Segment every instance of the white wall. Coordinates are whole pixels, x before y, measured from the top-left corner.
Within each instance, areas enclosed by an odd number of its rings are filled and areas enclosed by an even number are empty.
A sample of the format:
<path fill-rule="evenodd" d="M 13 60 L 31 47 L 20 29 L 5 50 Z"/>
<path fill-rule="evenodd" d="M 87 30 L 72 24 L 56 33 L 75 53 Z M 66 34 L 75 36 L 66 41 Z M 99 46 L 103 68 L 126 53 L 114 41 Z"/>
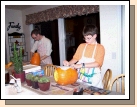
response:
<path fill-rule="evenodd" d="M 103 76 L 105 72 L 108 68 L 112 70 L 112 76 L 113 74 L 112 78 L 113 78 L 119 74 L 122 73 L 121 68 L 122 70 L 121 55 L 121 44 L 122 40 L 121 25 L 121 6 L 119 5 L 100 5 L 100 26 L 101 34 L 100 32 L 101 40 L 101 44 L 104 45 L 105 49 L 105 56 L 104 63 L 102 67 L 102 76 Z"/>
<path fill-rule="evenodd" d="M 8 37 L 8 33 L 16 32 L 23 33 L 22 17 L 22 12 L 18 10 L 5 9 L 5 35 L 6 41 L 7 55 L 7 59 L 9 63 L 9 56 L 10 58 L 9 54 L 9 50 Z M 9 22 L 14 22 L 14 25 L 17 25 L 19 22 L 19 24 L 21 27 L 22 28 L 18 31 L 15 30 L 18 28 L 10 28 L 7 32 L 7 27 L 9 26 Z"/>
<path fill-rule="evenodd" d="M 121 19 L 122 20 L 121 23 L 121 29 L 122 33 L 121 31 L 122 35 L 122 39 L 121 43 L 122 47 L 122 57 L 121 55 L 123 63 L 122 64 L 123 68 L 121 69 L 123 74 L 124 72 L 125 74 L 125 38 L 124 40 L 125 36 L 124 38 L 125 34 L 125 6 L 123 4 L 121 10 L 122 13 L 120 14 L 122 14 Z M 127 21 L 127 23 L 128 23 L 128 22 Z"/>

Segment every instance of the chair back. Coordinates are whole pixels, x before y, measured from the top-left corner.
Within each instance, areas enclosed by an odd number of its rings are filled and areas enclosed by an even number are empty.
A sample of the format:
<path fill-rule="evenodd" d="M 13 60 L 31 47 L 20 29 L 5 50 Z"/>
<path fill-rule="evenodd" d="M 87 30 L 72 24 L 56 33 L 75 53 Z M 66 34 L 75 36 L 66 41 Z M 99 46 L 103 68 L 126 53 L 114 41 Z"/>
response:
<path fill-rule="evenodd" d="M 54 72 L 57 67 L 55 65 L 51 64 L 48 64 L 43 67 L 45 75 L 46 76 L 53 76 L 54 74 Z"/>
<path fill-rule="evenodd" d="M 111 69 L 107 69 L 105 73 L 102 81 L 103 83 L 103 89 L 104 89 L 108 90 L 109 88 L 109 86 L 111 82 L 112 77 L 112 73 Z"/>
<path fill-rule="evenodd" d="M 115 82 L 116 86 L 116 92 L 120 92 L 124 94 L 125 94 L 125 74 L 121 74 L 117 76 L 116 76 L 112 81 L 110 85 L 109 90 L 112 90 L 112 88 L 114 85 Z M 120 79 L 121 79 L 121 80 L 120 81 Z"/>

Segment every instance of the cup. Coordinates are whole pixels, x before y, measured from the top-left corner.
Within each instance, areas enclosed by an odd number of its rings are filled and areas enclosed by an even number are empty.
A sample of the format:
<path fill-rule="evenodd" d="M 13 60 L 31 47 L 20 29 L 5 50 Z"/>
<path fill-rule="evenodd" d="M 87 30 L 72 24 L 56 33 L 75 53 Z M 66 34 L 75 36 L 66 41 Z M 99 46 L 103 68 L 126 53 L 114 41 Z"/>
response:
<path fill-rule="evenodd" d="M 17 92 L 21 92 L 22 90 L 21 82 L 20 78 L 18 78 L 16 79 L 17 87 Z"/>

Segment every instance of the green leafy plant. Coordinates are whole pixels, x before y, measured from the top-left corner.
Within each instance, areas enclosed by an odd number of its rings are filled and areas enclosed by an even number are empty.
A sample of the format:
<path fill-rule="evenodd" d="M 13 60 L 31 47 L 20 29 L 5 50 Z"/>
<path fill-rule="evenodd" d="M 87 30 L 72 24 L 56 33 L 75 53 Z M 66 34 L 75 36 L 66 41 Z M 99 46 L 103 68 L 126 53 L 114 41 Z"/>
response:
<path fill-rule="evenodd" d="M 31 80 L 31 79 L 33 76 L 33 74 L 29 73 L 27 74 L 26 75 L 26 79 Z"/>
<path fill-rule="evenodd" d="M 39 78 L 38 82 L 41 83 L 45 83 L 49 82 L 49 79 L 47 77 L 43 76 Z"/>
<path fill-rule="evenodd" d="M 18 74 L 22 73 L 23 71 L 23 67 L 22 58 L 23 60 L 22 53 L 22 48 L 19 49 L 19 54 L 18 51 L 16 49 L 16 44 L 14 43 L 13 57 L 10 58 L 11 62 L 13 62 L 15 72 Z"/>
<path fill-rule="evenodd" d="M 38 82 L 38 81 L 40 77 L 38 75 L 34 76 L 34 74 L 31 78 L 31 81 Z"/>

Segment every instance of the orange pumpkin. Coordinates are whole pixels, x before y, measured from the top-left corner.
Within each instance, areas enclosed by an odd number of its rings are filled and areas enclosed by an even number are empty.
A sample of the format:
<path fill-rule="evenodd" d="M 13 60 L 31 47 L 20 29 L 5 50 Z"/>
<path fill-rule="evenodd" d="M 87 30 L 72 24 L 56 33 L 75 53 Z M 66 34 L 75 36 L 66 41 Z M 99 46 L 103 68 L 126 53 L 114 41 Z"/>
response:
<path fill-rule="evenodd" d="M 72 68 L 68 67 L 65 67 L 64 66 L 56 68 L 54 74 L 54 78 L 57 83 L 57 84 L 64 85 L 72 84 L 76 82 L 78 78 L 78 74 L 76 70 Z"/>
<path fill-rule="evenodd" d="M 8 68 L 14 63 L 10 62 L 4 66 L 6 67 L 4 68 Z"/>
<path fill-rule="evenodd" d="M 34 65 L 40 65 L 40 54 L 38 53 L 34 53 L 31 59 L 30 63 Z"/>

